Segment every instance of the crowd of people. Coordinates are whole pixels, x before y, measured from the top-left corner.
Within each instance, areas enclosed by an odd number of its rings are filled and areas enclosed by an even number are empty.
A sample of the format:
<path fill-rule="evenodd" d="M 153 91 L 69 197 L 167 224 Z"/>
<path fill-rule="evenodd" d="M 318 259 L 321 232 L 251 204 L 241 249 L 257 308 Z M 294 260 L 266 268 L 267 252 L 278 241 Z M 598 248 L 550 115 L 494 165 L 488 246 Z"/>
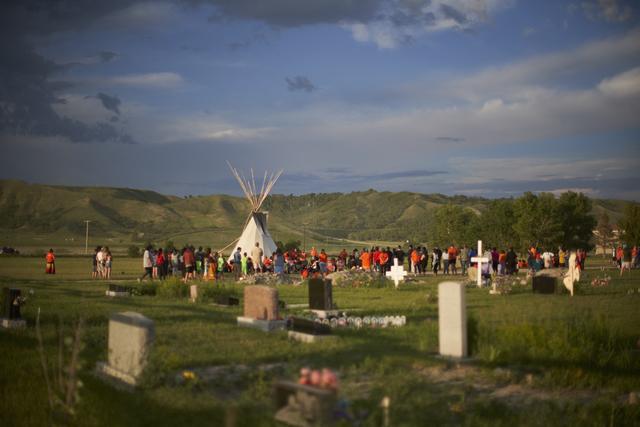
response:
<path fill-rule="evenodd" d="M 612 259 L 617 265 L 620 271 L 620 276 L 622 276 L 625 270 L 630 271 L 631 268 L 640 268 L 640 254 L 637 246 L 633 246 L 632 248 L 625 244 L 617 247 L 612 250 Z"/>
<path fill-rule="evenodd" d="M 150 245 L 145 248 L 143 255 L 143 266 L 144 272 L 138 281 L 143 280 L 148 277 L 152 279 L 163 279 L 170 276 L 180 278 L 185 282 L 198 278 L 206 280 L 212 280 L 221 279 L 226 274 L 232 274 L 236 279 L 257 272 L 282 272 L 277 269 L 281 263 L 278 259 L 278 252 L 271 257 L 265 257 L 262 249 L 258 243 L 248 252 L 239 247 L 230 257 L 226 258 L 222 251 L 213 251 L 209 248 L 196 247 L 187 245 L 181 249 L 174 248 L 166 249 L 161 248 L 155 249 Z"/>
<path fill-rule="evenodd" d="M 92 259 L 92 279 L 110 279 L 112 270 L 113 257 L 111 252 L 107 246 L 97 246 L 94 251 Z"/>
<path fill-rule="evenodd" d="M 183 249 L 157 250 L 150 246 L 145 249 L 143 257 L 144 273 L 139 280 L 147 278 L 162 279 L 168 276 L 180 277 L 185 282 L 197 278 L 208 280 L 220 279 L 226 274 L 232 274 L 236 280 L 255 273 L 268 272 L 279 274 L 301 274 L 303 278 L 313 275 L 325 275 L 333 272 L 356 269 L 374 272 L 383 276 L 390 269 L 396 258 L 399 265 L 407 265 L 410 271 L 417 275 L 434 274 L 454 275 L 459 274 L 466 275 L 469 267 L 476 267 L 475 257 L 479 256 L 489 260 L 483 266 L 483 273 L 502 275 L 512 275 L 524 268 L 535 272 L 545 268 L 566 268 L 569 257 L 568 252 L 561 247 L 555 252 L 533 246 L 527 251 L 526 258 L 519 258 L 513 247 L 506 250 L 494 247 L 482 254 L 477 254 L 476 249 L 465 245 L 459 248 L 453 244 L 443 249 L 436 247 L 430 250 L 423 246 L 410 245 L 406 251 L 400 245 L 395 248 L 374 246 L 370 248 L 354 249 L 350 252 L 343 248 L 337 255 L 330 255 L 323 249 L 318 250 L 314 247 L 307 251 L 294 248 L 284 251 L 279 248 L 267 258 L 257 242 L 256 246 L 248 252 L 239 247 L 227 258 L 222 253 L 187 245 Z M 586 251 L 577 250 L 577 267 L 585 269 Z"/>
<path fill-rule="evenodd" d="M 270 256 L 266 257 L 258 242 L 254 247 L 247 251 L 239 247 L 227 258 L 222 252 L 187 245 L 181 249 L 173 248 L 155 248 L 151 245 L 146 247 L 143 254 L 143 275 L 138 279 L 163 279 L 170 276 L 179 278 L 186 282 L 193 279 L 215 280 L 223 278 L 226 273 L 232 275 L 236 280 L 255 273 L 300 274 L 305 278 L 311 275 L 325 275 L 333 272 L 356 269 L 374 272 L 383 275 L 390 270 L 396 258 L 399 265 L 406 265 L 415 275 L 434 274 L 467 274 L 467 268 L 478 265 L 473 258 L 481 256 L 489 261 L 483 265 L 483 274 L 511 275 L 524 268 L 534 272 L 547 268 L 566 268 L 569 261 L 569 252 L 561 247 L 555 252 L 531 246 L 525 257 L 520 259 L 512 246 L 507 250 L 494 247 L 479 255 L 473 247 L 451 245 L 443 249 L 435 247 L 430 251 L 424 246 L 409 246 L 406 252 L 400 245 L 395 248 L 374 246 L 370 248 L 354 249 L 350 252 L 343 248 L 337 255 L 328 255 L 324 248 L 318 251 L 314 246 L 309 252 L 295 248 L 286 251 L 279 248 Z M 626 271 L 640 267 L 640 252 L 636 246 L 621 245 L 612 249 L 612 261 L 616 263 L 621 275 Z M 92 279 L 111 279 L 113 255 L 107 246 L 97 246 L 92 257 Z M 45 254 L 46 274 L 55 274 L 55 252 L 51 249 Z M 576 266 L 584 271 L 587 252 L 579 248 L 576 252 Z"/>

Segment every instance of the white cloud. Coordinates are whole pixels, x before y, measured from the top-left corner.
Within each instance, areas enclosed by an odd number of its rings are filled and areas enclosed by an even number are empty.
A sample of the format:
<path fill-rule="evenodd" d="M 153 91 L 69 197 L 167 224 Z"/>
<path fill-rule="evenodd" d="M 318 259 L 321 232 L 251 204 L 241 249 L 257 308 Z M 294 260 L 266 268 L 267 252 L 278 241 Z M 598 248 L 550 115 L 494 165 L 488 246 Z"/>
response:
<path fill-rule="evenodd" d="M 590 1 L 582 1 L 581 5 L 584 13 L 589 19 L 596 20 L 601 19 L 610 22 L 624 22 L 629 20 L 632 16 L 632 8 L 628 5 L 621 5 L 619 0 L 592 0 Z"/>
<path fill-rule="evenodd" d="M 367 23 L 359 22 L 344 22 L 341 26 L 351 32 L 355 41 L 366 43 L 373 43 L 381 49 L 389 49 L 394 48 L 408 40 L 416 39 L 433 32 L 454 29 L 466 30 L 487 22 L 492 14 L 501 9 L 510 6 L 513 2 L 509 0 L 434 0 L 421 5 L 417 3 L 413 5 L 408 2 L 391 2 L 382 10 L 381 18 Z M 399 18 L 403 22 L 398 22 Z"/>
<path fill-rule="evenodd" d="M 59 96 L 66 102 L 52 104 L 53 109 L 60 115 L 72 118 L 88 124 L 100 121 L 109 121 L 110 117 L 114 116 L 114 113 L 105 109 L 99 98 L 92 96 L 88 97 L 75 94 L 66 94 Z"/>
<path fill-rule="evenodd" d="M 158 72 L 154 73 L 133 74 L 110 77 L 102 79 L 103 84 L 111 85 L 134 86 L 140 87 L 168 88 L 175 88 L 184 84 L 184 79 L 179 74 L 172 72 Z"/>
<path fill-rule="evenodd" d="M 177 6 L 170 2 L 160 0 L 158 1 L 137 2 L 126 8 L 110 14 L 101 19 L 102 23 L 111 28 L 152 28 L 167 22 L 177 14 Z"/>
<path fill-rule="evenodd" d="M 638 67 L 604 80 L 598 85 L 598 89 L 605 94 L 613 96 L 625 97 L 628 96 L 637 96 L 640 92 L 640 67 Z"/>

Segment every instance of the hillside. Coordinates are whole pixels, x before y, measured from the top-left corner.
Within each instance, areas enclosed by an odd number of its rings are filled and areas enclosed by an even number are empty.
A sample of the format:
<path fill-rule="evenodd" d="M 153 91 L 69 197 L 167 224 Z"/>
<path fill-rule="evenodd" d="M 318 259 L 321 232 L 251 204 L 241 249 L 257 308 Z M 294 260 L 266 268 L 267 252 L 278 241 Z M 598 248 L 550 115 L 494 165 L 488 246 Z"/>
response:
<path fill-rule="evenodd" d="M 51 186 L 0 179 L 0 245 L 17 246 L 37 246 L 51 244 L 74 246 L 84 246 L 85 220 L 91 220 L 90 228 L 92 240 L 101 239 L 120 246 L 140 242 L 173 240 L 176 244 L 189 243 L 216 246 L 223 246 L 238 236 L 248 212 L 248 204 L 243 198 L 225 195 L 215 195 L 184 198 L 164 195 L 151 191 L 120 188 Z M 418 231 L 428 230 L 434 209 L 445 204 L 461 205 L 481 215 L 491 201 L 485 198 L 402 192 L 395 193 L 370 190 L 365 192 L 308 194 L 299 196 L 274 195 L 268 198 L 263 207 L 270 212 L 270 229 L 275 239 L 285 241 L 293 239 L 320 242 L 326 246 L 343 245 L 345 240 L 362 241 L 398 241 L 419 236 Z M 593 200 L 594 214 L 606 212 L 614 224 L 620 216 L 626 202 L 619 200 Z"/>

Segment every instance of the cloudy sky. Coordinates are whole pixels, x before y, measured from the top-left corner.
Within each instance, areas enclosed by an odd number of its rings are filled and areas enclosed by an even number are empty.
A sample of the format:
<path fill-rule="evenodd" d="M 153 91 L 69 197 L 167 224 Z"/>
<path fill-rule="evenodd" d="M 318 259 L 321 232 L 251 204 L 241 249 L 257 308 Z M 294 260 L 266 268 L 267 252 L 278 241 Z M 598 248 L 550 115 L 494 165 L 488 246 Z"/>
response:
<path fill-rule="evenodd" d="M 278 193 L 341 192 L 368 189 L 507 197 L 527 191 L 581 191 L 595 197 L 613 197 L 640 200 L 640 2 L 613 0 L 535 1 L 511 0 L 256 0 L 94 1 L 4 0 L 0 8 L 0 177 L 52 184 L 121 186 L 151 189 L 168 194 L 240 193 L 226 165 L 226 159 L 242 170 L 285 169 L 274 191 Z"/>

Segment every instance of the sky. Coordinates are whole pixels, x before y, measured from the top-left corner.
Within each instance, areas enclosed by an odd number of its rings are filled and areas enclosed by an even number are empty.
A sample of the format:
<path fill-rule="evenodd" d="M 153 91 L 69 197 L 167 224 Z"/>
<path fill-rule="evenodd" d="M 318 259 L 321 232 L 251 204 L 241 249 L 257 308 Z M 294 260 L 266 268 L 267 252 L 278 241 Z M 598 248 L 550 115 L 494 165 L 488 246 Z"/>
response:
<path fill-rule="evenodd" d="M 35 183 L 143 188 L 174 195 L 241 194 L 226 161 L 249 174 L 252 168 L 260 181 L 265 170 L 285 169 L 273 192 L 283 194 L 360 191 L 367 189 L 514 198 L 526 191 L 560 193 L 572 189 L 593 197 L 640 200 L 640 2 L 619 0 L 311 0 L 177 0 L 171 1 L 99 0 L 4 0 L 0 7 L 0 179 L 17 179 Z"/>

